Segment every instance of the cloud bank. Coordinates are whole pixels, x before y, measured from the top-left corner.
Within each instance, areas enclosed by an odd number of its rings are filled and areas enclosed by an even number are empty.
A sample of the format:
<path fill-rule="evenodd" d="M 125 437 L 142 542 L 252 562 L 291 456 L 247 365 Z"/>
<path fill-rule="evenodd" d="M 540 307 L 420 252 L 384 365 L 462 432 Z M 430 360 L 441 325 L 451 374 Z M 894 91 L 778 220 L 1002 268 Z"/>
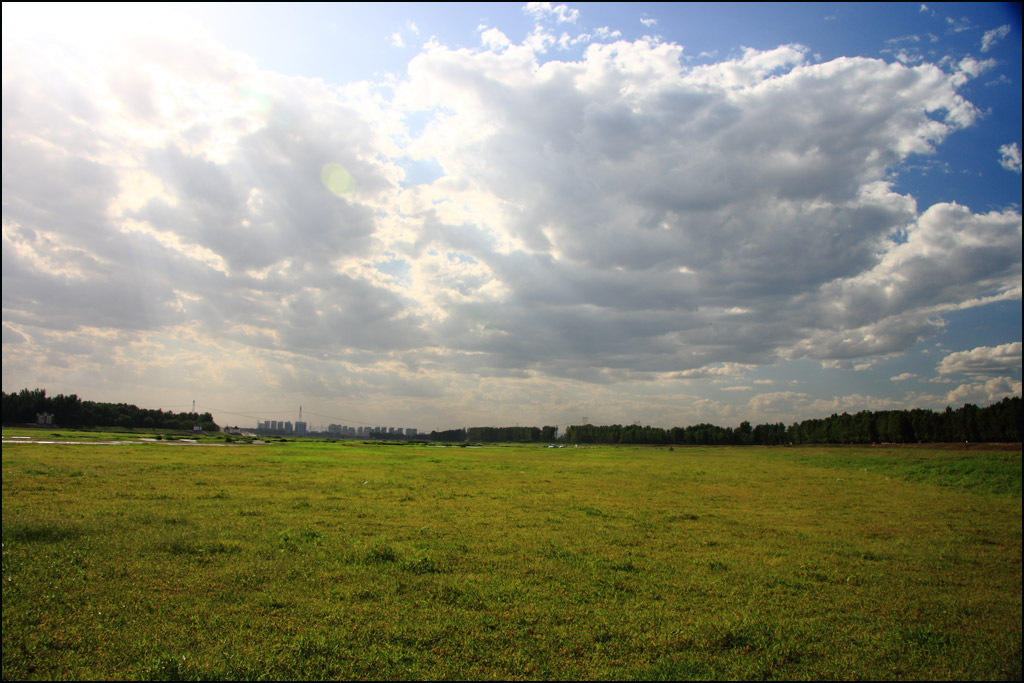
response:
<path fill-rule="evenodd" d="M 905 351 L 942 328 L 944 313 L 1021 295 L 1021 218 L 1017 209 L 978 212 L 952 202 L 925 206 L 894 189 L 894 174 L 910 156 L 927 155 L 980 114 L 959 91 L 976 70 L 848 57 L 816 64 L 801 44 L 754 50 L 712 64 L 683 67 L 681 46 L 651 39 L 592 43 L 578 60 L 544 60 L 536 39 L 517 45 L 492 28 L 474 50 L 429 42 L 394 84 L 334 84 L 271 73 L 197 33 L 141 34 L 89 50 L 5 40 L 3 71 L 3 290 L 5 366 L 45 355 L 51 367 L 120 374 L 140 386 L 178 371 L 255 391 L 299 392 L 364 400 L 387 395 L 413 412 L 429 401 L 536 406 L 566 388 L 646 382 L 667 388 L 690 377 L 802 359 L 838 366 Z M 985 350 L 944 358 L 943 374 L 986 365 Z M 558 23 L 573 23 L 576 10 L 534 2 L 526 11 Z M 437 166 L 440 177 L 417 185 L 407 175 L 410 162 Z"/>
<path fill-rule="evenodd" d="M 1009 144 L 1003 145 L 999 148 L 1000 156 L 999 164 L 1005 169 L 1020 174 L 1022 169 L 1021 151 L 1017 143 L 1015 142 Z"/>
<path fill-rule="evenodd" d="M 1022 342 L 1016 342 L 995 347 L 978 347 L 968 351 L 952 353 L 943 358 L 938 367 L 939 373 L 944 375 L 955 374 L 963 374 L 979 376 L 990 376 L 998 374 L 1011 372 L 1015 369 L 1020 369 L 1022 362 Z"/>

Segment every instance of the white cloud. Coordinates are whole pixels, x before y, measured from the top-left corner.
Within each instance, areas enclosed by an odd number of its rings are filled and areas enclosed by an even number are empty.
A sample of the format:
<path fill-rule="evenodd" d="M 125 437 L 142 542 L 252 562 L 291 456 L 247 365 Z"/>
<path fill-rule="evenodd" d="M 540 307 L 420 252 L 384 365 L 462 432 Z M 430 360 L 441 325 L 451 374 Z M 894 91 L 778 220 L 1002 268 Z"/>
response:
<path fill-rule="evenodd" d="M 977 60 L 969 56 L 964 58 L 959 61 L 956 67 L 967 77 L 972 78 L 977 76 L 994 67 L 996 63 L 995 59 Z"/>
<path fill-rule="evenodd" d="M 559 49 L 565 51 L 577 46 L 578 45 L 589 43 L 592 37 L 590 34 L 584 33 L 575 36 L 571 36 L 567 33 L 563 32 L 558 38 L 556 42 Z"/>
<path fill-rule="evenodd" d="M 717 366 L 708 366 L 697 369 L 685 370 L 675 374 L 673 378 L 682 379 L 709 378 L 717 378 L 741 376 L 754 367 L 735 363 L 725 363 Z"/>
<path fill-rule="evenodd" d="M 533 17 L 535 21 L 539 21 L 553 19 L 559 23 L 575 23 L 579 17 L 579 10 L 569 8 L 566 4 L 561 4 L 553 6 L 550 2 L 530 2 L 524 6 L 523 11 Z"/>
<path fill-rule="evenodd" d="M 512 44 L 505 34 L 495 28 L 484 30 L 481 36 L 481 43 L 489 49 L 499 51 L 505 49 Z"/>
<path fill-rule="evenodd" d="M 951 17 L 946 17 L 946 22 L 949 27 L 949 31 L 952 33 L 958 33 L 973 29 L 974 26 L 968 17 L 963 17 L 959 19 Z"/>
<path fill-rule="evenodd" d="M 622 37 L 621 31 L 617 30 L 612 30 L 607 26 L 597 28 L 594 32 L 597 37 L 602 40 L 617 39 Z"/>
<path fill-rule="evenodd" d="M 1000 156 L 999 163 L 1005 169 L 1020 174 L 1022 169 L 1022 161 L 1020 148 L 1016 142 L 1003 145 L 999 147 Z"/>
<path fill-rule="evenodd" d="M 853 358 L 902 350 L 941 329 L 942 323 L 937 314 L 965 306 L 982 305 L 990 300 L 990 292 L 998 292 L 1015 298 L 1019 296 L 1021 273 L 1021 214 L 1012 211 L 973 215 L 967 208 L 952 204 L 938 204 L 929 208 L 907 229 L 905 241 L 890 244 L 873 267 L 850 278 L 837 279 L 822 288 L 819 308 L 807 310 L 820 321 L 818 330 L 796 346 L 796 354 L 816 358 Z M 834 321 L 841 326 L 838 330 L 828 328 L 825 321 Z"/>
<path fill-rule="evenodd" d="M 953 406 L 957 406 L 968 403 L 983 406 L 989 405 L 1009 396 L 1020 396 L 1022 392 L 1022 384 L 1020 380 L 1014 380 L 1008 377 L 998 377 L 979 382 L 963 384 L 949 392 L 946 397 L 946 404 Z"/>
<path fill-rule="evenodd" d="M 943 375 L 954 374 L 965 374 L 979 376 L 988 376 L 1001 375 L 1021 368 L 1022 358 L 1022 347 L 1021 342 L 1014 342 L 994 347 L 978 347 L 967 351 L 955 352 L 944 357 L 937 366 L 938 372 Z"/>
<path fill-rule="evenodd" d="M 907 403 L 906 399 L 902 399 L 854 394 L 822 398 L 816 398 L 809 394 L 800 392 L 785 391 L 760 394 L 751 398 L 742 412 L 753 422 L 774 421 L 782 420 L 787 422 L 845 412 L 854 413 L 864 410 L 886 410 L 903 408 Z M 927 405 L 928 397 L 913 397 L 912 405 Z"/>
<path fill-rule="evenodd" d="M 791 68 L 804 63 L 807 49 L 800 45 L 788 45 L 766 51 L 759 51 L 752 48 L 744 48 L 742 57 L 704 66 L 694 67 L 685 79 L 692 84 L 740 89 L 757 87 L 773 74 L 782 75 Z"/>
<path fill-rule="evenodd" d="M 905 372 L 895 376 L 891 377 L 890 380 L 894 382 L 900 382 L 915 378 L 918 376 L 914 373 Z"/>
<path fill-rule="evenodd" d="M 5 196 L 18 197 L 4 210 L 4 277 L 17 277 L 28 289 L 4 287 L 5 319 L 30 321 L 49 327 L 76 327 L 89 319 L 93 326 L 115 329 L 154 329 L 170 324 L 188 324 L 260 345 L 279 346 L 300 340 L 297 350 L 328 340 L 328 349 L 377 343 L 361 332 L 333 330 L 329 312 L 340 302 L 361 300 L 366 312 L 383 311 L 385 326 L 400 315 L 386 292 L 334 273 L 323 253 L 358 255 L 370 249 L 375 228 L 372 205 L 394 186 L 394 169 L 380 162 L 382 136 L 352 102 L 345 104 L 321 83 L 265 75 L 214 44 L 182 46 L 163 36 L 126 44 L 138 52 L 111 80 L 99 61 L 64 70 L 59 56 L 25 46 L 22 60 L 5 59 L 5 104 L 17 91 L 28 94 L 4 119 L 4 164 L 17 163 L 26 173 L 5 180 Z M 357 193 L 345 201 L 331 195 L 320 182 L 320 168 L 329 161 L 343 164 L 357 180 Z M 74 289 L 55 269 L 39 267 L 37 258 L 49 251 L 39 237 L 57 233 L 69 267 L 83 277 Z M 288 327 L 288 321 L 311 301 L 321 305 L 320 313 L 303 320 L 302 331 Z M 40 200 L 49 193 L 43 179 L 75 189 L 58 202 Z M 33 72 L 50 73 L 46 88 L 21 91 Z M 249 334 L 228 322 L 234 317 L 256 327 L 266 325 L 263 333 Z M 48 135 L 46 127 L 71 120 L 64 136 Z M 50 309 L 47 322 L 30 311 L 43 300 Z M 245 274 L 254 269 L 269 273 L 259 280 Z"/>
<path fill-rule="evenodd" d="M 813 399 L 810 395 L 804 393 L 787 391 L 785 392 L 775 392 L 760 394 L 751 398 L 747 405 L 752 415 L 756 415 L 758 420 L 776 418 L 780 415 L 791 416 L 794 411 L 799 413 L 806 409 Z"/>
<path fill-rule="evenodd" d="M 865 410 L 871 410 L 875 411 L 899 409 L 907 405 L 907 401 L 901 398 L 870 396 L 855 394 L 836 396 L 829 399 L 817 399 L 809 402 L 806 408 L 807 414 L 823 416 L 843 412 L 853 413 Z M 912 402 L 911 405 L 921 405 L 917 402 Z"/>
<path fill-rule="evenodd" d="M 1011 26 L 1007 24 L 985 32 L 982 39 L 981 52 L 988 52 L 995 44 L 1004 38 L 1010 33 Z"/>
<path fill-rule="evenodd" d="M 393 32 L 390 36 L 390 41 L 393 47 L 406 47 L 405 37 L 402 30 Z M 418 26 L 413 21 L 407 21 L 404 30 L 413 36 L 417 36 L 419 32 Z"/>
<path fill-rule="evenodd" d="M 640 21 L 644 26 L 649 28 L 658 24 L 658 20 L 655 18 L 641 18 Z"/>
<path fill-rule="evenodd" d="M 923 61 L 924 57 L 919 53 L 916 50 L 900 49 L 893 54 L 893 58 L 903 64 L 914 64 Z"/>

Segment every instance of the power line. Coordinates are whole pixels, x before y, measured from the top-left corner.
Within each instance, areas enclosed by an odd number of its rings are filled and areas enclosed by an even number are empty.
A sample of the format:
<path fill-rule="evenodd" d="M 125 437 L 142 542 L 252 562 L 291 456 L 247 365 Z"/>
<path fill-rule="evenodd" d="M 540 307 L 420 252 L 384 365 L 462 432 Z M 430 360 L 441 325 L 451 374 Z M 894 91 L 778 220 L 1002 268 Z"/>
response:
<path fill-rule="evenodd" d="M 283 413 L 289 415 L 297 411 L 282 410 L 266 411 L 248 411 L 245 413 L 237 412 L 219 408 L 201 405 L 198 407 L 208 411 L 226 414 L 258 420 L 258 415 L 267 415 L 265 414 L 279 415 Z"/>
<path fill-rule="evenodd" d="M 340 422 L 346 422 L 368 426 L 372 426 L 375 424 L 349 418 L 328 416 L 320 414 L 312 413 L 307 410 L 306 413 L 314 416 L 329 420 L 332 420 Z"/>
<path fill-rule="evenodd" d="M 200 405 L 199 407 L 209 411 L 251 419 L 259 421 L 259 415 L 281 415 L 290 416 L 294 414 L 302 415 L 299 411 L 293 410 L 266 410 L 239 412 L 207 406 Z M 312 413 L 306 409 L 305 414 L 340 423 L 348 423 L 366 426 L 373 426 L 377 423 L 372 423 L 345 417 L 329 416 L 320 414 Z"/>

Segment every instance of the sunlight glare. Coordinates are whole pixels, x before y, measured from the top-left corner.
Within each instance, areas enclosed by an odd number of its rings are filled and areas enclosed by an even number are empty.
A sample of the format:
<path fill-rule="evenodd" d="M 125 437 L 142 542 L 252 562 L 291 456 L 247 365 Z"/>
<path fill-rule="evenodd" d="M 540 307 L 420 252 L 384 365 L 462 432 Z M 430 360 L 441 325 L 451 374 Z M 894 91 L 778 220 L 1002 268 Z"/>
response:
<path fill-rule="evenodd" d="M 321 172 L 321 179 L 325 187 L 333 194 L 339 197 L 348 197 L 354 192 L 356 183 L 353 177 L 343 165 L 333 162 L 324 165 Z"/>
<path fill-rule="evenodd" d="M 37 4 L 33 3 L 4 3 L 3 10 L 4 38 L 40 39 L 88 48 L 106 45 L 132 35 L 166 33 L 184 29 L 187 23 L 183 16 L 171 7 L 153 4 L 107 3 L 78 3 Z"/>

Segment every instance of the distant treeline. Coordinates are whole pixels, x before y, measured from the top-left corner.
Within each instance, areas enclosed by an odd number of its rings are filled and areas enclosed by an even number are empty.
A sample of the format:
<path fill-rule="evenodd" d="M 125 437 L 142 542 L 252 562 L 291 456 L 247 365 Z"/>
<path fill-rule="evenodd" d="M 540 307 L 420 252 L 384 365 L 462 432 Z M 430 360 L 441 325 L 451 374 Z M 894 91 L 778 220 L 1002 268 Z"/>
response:
<path fill-rule="evenodd" d="M 810 419 L 787 426 L 781 423 L 752 426 L 745 421 L 735 428 L 703 424 L 668 429 L 635 425 L 574 425 L 567 427 L 562 440 L 569 443 L 636 444 L 736 445 L 825 444 L 844 444 L 942 442 L 1021 442 L 1022 397 L 1010 397 L 983 409 L 969 403 L 955 410 L 948 406 L 943 412 L 920 409 L 897 411 L 862 411 L 852 415 L 844 413 L 821 419 Z M 204 431 L 220 431 L 210 413 L 175 413 L 161 410 L 141 409 L 134 405 L 83 401 L 75 395 L 47 397 L 44 389 L 24 389 L 17 393 L 2 393 L 2 420 L 4 424 L 36 423 L 38 414 L 49 413 L 55 426 L 78 428 L 110 427 L 179 430 L 190 430 L 198 423 Z M 552 442 L 558 439 L 556 426 L 516 427 L 476 427 L 431 432 L 427 438 L 436 441 L 459 442 Z"/>
<path fill-rule="evenodd" d="M 746 420 L 736 429 L 703 424 L 668 429 L 635 425 L 575 425 L 567 427 L 562 440 L 572 443 L 632 444 L 742 445 L 821 444 L 847 444 L 941 442 L 1019 442 L 1022 418 L 1021 397 L 1011 397 L 983 409 L 969 403 L 955 410 L 949 407 L 940 412 L 921 409 L 897 411 L 862 411 L 852 415 L 845 413 L 821 419 L 810 419 L 787 426 L 781 423 L 752 426 Z M 557 427 L 514 427 L 475 427 L 471 428 L 431 432 L 430 440 L 454 442 L 501 442 L 556 441 Z"/>
<path fill-rule="evenodd" d="M 436 441 L 457 442 L 488 442 L 492 443 L 501 442 L 550 442 L 557 439 L 558 426 L 546 426 L 542 428 L 518 426 L 514 427 L 475 427 L 431 432 L 427 439 Z"/>
<path fill-rule="evenodd" d="M 143 409 L 133 405 L 121 403 L 103 403 L 81 400 L 76 394 L 47 397 L 44 389 L 30 390 L 26 388 L 17 393 L 2 393 L 2 424 L 15 424 L 36 423 L 38 415 L 45 413 L 52 415 L 52 422 L 59 427 L 82 428 L 113 427 L 129 429 L 135 428 L 177 430 L 191 430 L 198 423 L 204 431 L 220 431 L 210 413 L 175 413 L 161 410 Z"/>

